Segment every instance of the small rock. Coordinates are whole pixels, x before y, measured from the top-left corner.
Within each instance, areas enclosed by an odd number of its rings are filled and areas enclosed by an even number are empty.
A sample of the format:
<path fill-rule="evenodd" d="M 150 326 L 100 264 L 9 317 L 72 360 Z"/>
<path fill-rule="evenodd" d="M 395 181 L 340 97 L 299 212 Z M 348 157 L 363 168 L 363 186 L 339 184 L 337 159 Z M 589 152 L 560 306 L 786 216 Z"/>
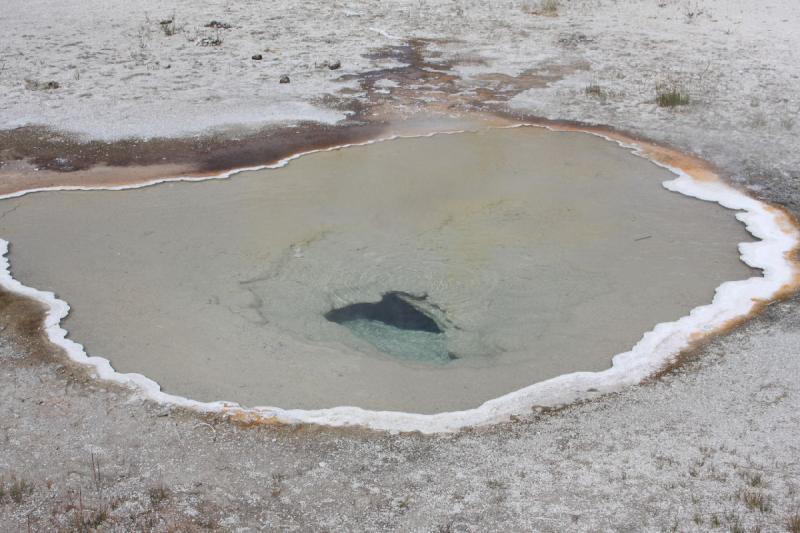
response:
<path fill-rule="evenodd" d="M 339 60 L 335 60 L 335 61 L 328 63 L 328 68 L 331 70 L 336 70 L 340 68 L 341 67 L 341 63 Z"/>
<path fill-rule="evenodd" d="M 221 46 L 223 42 L 222 38 L 218 35 L 214 37 L 205 37 L 201 39 L 199 43 L 201 46 L 208 47 L 210 46 L 213 47 Z"/>
<path fill-rule="evenodd" d="M 284 84 L 290 83 L 290 79 L 288 75 L 284 75 L 280 77 L 279 82 L 279 83 Z"/>
<path fill-rule="evenodd" d="M 52 160 L 48 167 L 55 170 L 68 172 L 77 170 L 77 169 L 68 158 L 62 157 L 57 157 Z"/>
<path fill-rule="evenodd" d="M 60 88 L 60 84 L 55 81 L 41 81 L 26 79 L 25 84 L 26 89 L 30 90 L 39 91 L 54 90 Z"/>
<path fill-rule="evenodd" d="M 251 59 L 259 61 L 263 59 L 263 58 L 262 54 L 254 54 Z"/>
<path fill-rule="evenodd" d="M 221 21 L 213 20 L 208 23 L 204 25 L 204 26 L 208 28 L 223 29 L 230 29 L 232 25 Z"/>

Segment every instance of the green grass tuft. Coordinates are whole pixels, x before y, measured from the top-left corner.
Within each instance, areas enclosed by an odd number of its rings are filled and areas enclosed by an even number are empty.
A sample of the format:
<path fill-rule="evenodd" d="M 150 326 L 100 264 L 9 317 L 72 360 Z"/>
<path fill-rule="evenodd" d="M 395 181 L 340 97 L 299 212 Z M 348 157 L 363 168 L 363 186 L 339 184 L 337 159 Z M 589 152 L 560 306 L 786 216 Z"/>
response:
<path fill-rule="evenodd" d="M 21 504 L 25 498 L 33 493 L 33 484 L 23 479 L 17 479 L 12 476 L 12 482 L 8 490 L 11 500 L 17 504 Z"/>
<path fill-rule="evenodd" d="M 656 87 L 656 102 L 659 107 L 673 107 L 686 105 L 690 104 L 691 99 L 686 89 L 677 84 L 671 83 L 669 84 L 658 84 Z"/>

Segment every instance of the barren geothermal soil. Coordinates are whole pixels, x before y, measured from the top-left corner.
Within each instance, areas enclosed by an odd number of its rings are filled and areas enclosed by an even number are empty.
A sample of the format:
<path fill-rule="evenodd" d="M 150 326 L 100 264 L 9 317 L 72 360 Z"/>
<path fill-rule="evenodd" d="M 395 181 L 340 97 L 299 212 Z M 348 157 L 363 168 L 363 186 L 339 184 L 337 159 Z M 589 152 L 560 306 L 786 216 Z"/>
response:
<path fill-rule="evenodd" d="M 73 307 L 64 327 L 90 354 L 109 358 L 118 371 L 144 373 L 169 392 L 204 401 L 222 400 L 305 409 L 349 405 L 373 409 L 431 413 L 465 409 L 539 381 L 574 371 L 606 369 L 613 354 L 627 351 L 655 324 L 675 320 L 711 300 L 720 283 L 755 275 L 738 258 L 737 242 L 750 240 L 732 211 L 665 190 L 660 184 L 675 175 L 603 139 L 584 134 L 551 132 L 541 128 L 515 128 L 390 141 L 304 156 L 283 168 L 238 174 L 227 180 L 159 185 L 137 190 L 38 193 L 1 202 L 3 237 L 11 242 L 12 275 L 27 285 L 53 291 Z M 353 304 L 374 303 L 395 290 L 437 323 L 431 328 L 354 316 L 349 328 L 326 319 L 326 312 Z"/>
<path fill-rule="evenodd" d="M 74 307 L 63 325 L 93 355 L 108 357 L 120 370 L 144 373 L 178 394 L 298 408 L 344 404 L 427 412 L 461 408 L 561 372 L 601 369 L 657 322 L 674 319 L 709 301 L 719 282 L 756 276 L 737 259 L 736 243 L 751 240 L 729 211 L 663 189 L 671 174 L 599 138 L 531 129 L 401 140 L 302 157 L 282 169 L 243 173 L 226 180 L 162 185 L 130 191 L 50 192 L 0 200 L 0 238 L 11 241 L 8 257 L 15 277 L 37 288 L 55 291 Z M 732 186 L 800 216 L 800 15 L 797 0 L 465 0 L 253 1 L 235 0 L 4 0 L 0 8 L 0 195 L 45 187 L 123 184 L 183 175 L 203 176 L 269 163 L 301 151 L 405 132 L 472 128 L 475 122 L 575 121 L 619 130 L 703 158 Z M 693 347 L 659 376 L 611 394 L 587 391 L 588 400 L 554 410 L 535 408 L 495 425 L 433 435 L 298 425 L 254 424 L 252 418 L 171 407 L 95 377 L 46 340 L 42 305 L 4 290 L 0 294 L 0 531 L 412 531 L 416 532 L 559 531 L 799 532 L 800 513 L 800 301 L 795 293 L 764 304 L 759 315 Z M 545 356 L 569 346 L 559 359 Z"/>

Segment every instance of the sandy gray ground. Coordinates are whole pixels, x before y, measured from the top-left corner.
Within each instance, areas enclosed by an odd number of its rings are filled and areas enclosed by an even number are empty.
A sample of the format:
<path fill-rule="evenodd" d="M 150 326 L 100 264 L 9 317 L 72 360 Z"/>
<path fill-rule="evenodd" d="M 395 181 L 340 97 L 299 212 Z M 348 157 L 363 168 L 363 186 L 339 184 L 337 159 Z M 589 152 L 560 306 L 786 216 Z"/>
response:
<path fill-rule="evenodd" d="M 87 519 L 97 519 L 97 509 L 111 512 L 103 527 L 130 530 L 152 526 L 159 530 L 217 529 L 478 531 L 495 530 L 546 530 L 704 531 L 719 523 L 720 530 L 781 531 L 798 506 L 798 422 L 800 360 L 794 355 L 800 338 L 795 300 L 770 307 L 761 318 L 703 350 L 701 361 L 657 382 L 556 414 L 454 436 L 430 438 L 268 428 L 244 429 L 126 399 L 125 393 L 70 378 L 70 373 L 56 364 L 28 365 L 8 334 L 3 336 L 0 435 L 7 493 L 13 475 L 34 485 L 18 504 L 7 495 L 2 506 L 4 530 L 25 529 L 29 516 L 36 530 L 73 525 L 81 496 Z M 93 456 L 99 463 L 99 481 L 92 468 Z"/>
<path fill-rule="evenodd" d="M 103 529 L 236 529 L 479 531 L 492 530 L 785 531 L 800 511 L 800 419 L 800 301 L 794 299 L 770 306 L 760 318 L 700 351 L 697 362 L 659 381 L 553 415 L 451 437 L 386 436 L 363 433 L 260 428 L 247 430 L 213 422 L 130 400 L 125 392 L 94 386 L 58 363 L 33 358 L 39 350 L 7 326 L 2 332 L 2 370 L 0 374 L 0 466 L 5 488 L 0 511 L 2 530 L 74 529 L 79 509 Z M 462 41 L 450 47 L 484 56 L 488 70 L 510 49 L 516 62 L 530 64 L 534 74 L 551 75 L 554 67 L 537 50 L 587 65 L 582 77 L 547 86 L 514 100 L 516 109 L 555 117 L 585 119 L 631 129 L 705 155 L 735 181 L 799 213 L 800 150 L 795 136 L 800 63 L 797 59 L 796 3 L 789 1 L 628 2 L 608 1 L 563 2 L 558 17 L 513 18 L 500 11 L 487 14 L 478 3 L 420 3 L 421 16 L 408 18 L 410 25 L 442 21 L 428 33 L 444 38 L 455 32 Z M 691 89 L 695 103 L 678 110 L 660 109 L 651 102 L 658 77 L 678 79 Z M 381 20 L 383 29 L 398 15 L 374 5 L 366 16 Z M 503 81 L 486 82 L 500 101 L 515 79 Z M 583 91 L 595 79 L 607 93 L 598 99 Z M 374 45 L 374 36 L 353 32 L 351 41 Z M 100 460 L 99 484 L 92 474 L 92 456 Z M 32 483 L 32 493 L 21 487 L 20 480 Z"/>

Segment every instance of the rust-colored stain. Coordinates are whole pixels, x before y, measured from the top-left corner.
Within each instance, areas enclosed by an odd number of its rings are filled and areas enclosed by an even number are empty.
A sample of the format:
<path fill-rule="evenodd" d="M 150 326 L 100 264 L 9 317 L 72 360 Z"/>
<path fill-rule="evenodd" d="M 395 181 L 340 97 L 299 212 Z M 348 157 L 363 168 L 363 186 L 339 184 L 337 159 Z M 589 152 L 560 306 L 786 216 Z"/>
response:
<path fill-rule="evenodd" d="M 242 168 L 273 164 L 299 153 L 332 148 L 346 144 L 363 142 L 381 136 L 387 125 L 378 119 L 368 123 L 331 126 L 314 123 L 267 127 L 257 132 L 234 137 L 210 134 L 195 138 L 179 138 L 129 139 L 111 142 L 85 141 L 38 127 L 26 127 L 0 131 L 0 196 L 33 189 L 73 187 L 105 188 L 136 185 L 153 181 L 188 176 L 197 179 L 211 177 Z"/>
<path fill-rule="evenodd" d="M 797 218 L 783 208 L 773 205 L 765 203 L 765 209 L 773 215 L 776 222 L 783 231 L 788 234 L 798 231 L 799 224 Z"/>
<path fill-rule="evenodd" d="M 240 408 L 234 408 L 229 410 L 225 409 L 224 413 L 229 421 L 243 428 L 249 428 L 261 426 L 283 426 L 288 425 L 276 417 L 263 415 L 256 412 Z"/>

